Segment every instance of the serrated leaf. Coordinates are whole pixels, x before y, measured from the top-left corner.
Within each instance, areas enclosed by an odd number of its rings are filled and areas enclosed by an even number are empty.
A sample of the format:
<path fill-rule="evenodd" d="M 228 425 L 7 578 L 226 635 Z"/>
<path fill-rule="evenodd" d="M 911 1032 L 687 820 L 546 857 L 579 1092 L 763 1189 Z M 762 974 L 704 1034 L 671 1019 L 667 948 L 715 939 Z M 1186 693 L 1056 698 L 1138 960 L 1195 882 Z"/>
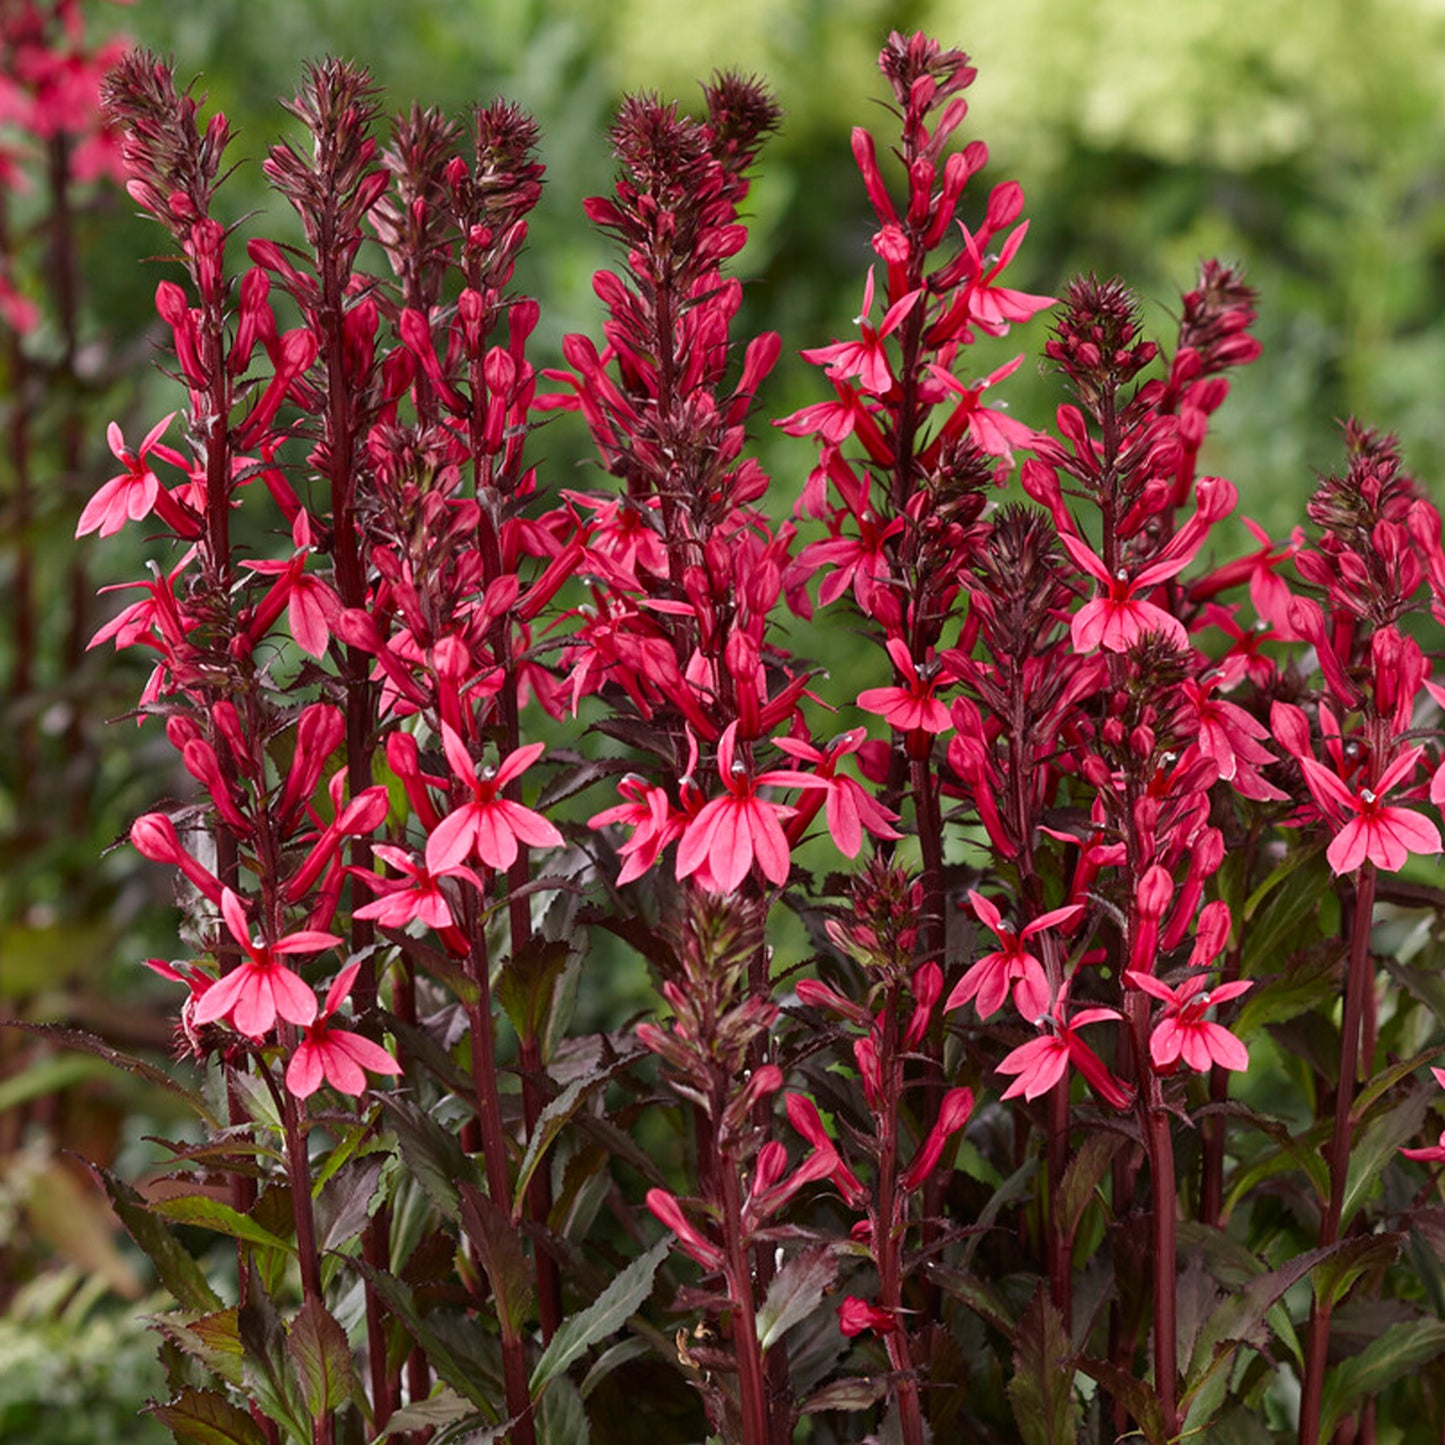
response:
<path fill-rule="evenodd" d="M 514 1203 L 513 1219 L 520 1219 L 526 1192 L 535 1171 L 541 1163 L 547 1150 L 589 1096 L 642 1056 L 642 1051 L 637 1051 L 615 1060 L 605 1068 L 588 1072 L 570 1081 L 562 1091 L 543 1108 L 534 1127 L 513 1188 Z"/>
<path fill-rule="evenodd" d="M 1404 1078 L 1439 1056 L 1445 1046 L 1436 1045 L 1417 1054 L 1409 1059 L 1387 1067 L 1364 1083 L 1357 1095 L 1351 1110 L 1352 1126 L 1357 1126 L 1365 1117 L 1376 1100 L 1382 1097 Z"/>
<path fill-rule="evenodd" d="M 788 1260 L 770 1283 L 765 1301 L 758 1312 L 756 1324 L 760 1348 L 765 1352 L 781 1339 L 789 1329 L 814 1313 L 837 1276 L 837 1260 L 832 1250 L 822 1245 L 805 1249 Z"/>
<path fill-rule="evenodd" d="M 570 1380 L 563 1376 L 554 1379 L 551 1387 L 542 1399 L 538 1413 L 538 1445 L 590 1445 L 590 1428 L 585 1409 L 577 1388 Z"/>
<path fill-rule="evenodd" d="M 172 1400 L 164 1404 L 154 1404 L 148 1407 L 149 1413 L 171 1431 L 176 1440 L 193 1442 L 197 1445 L 267 1445 L 265 1435 L 249 1414 L 215 1392 L 186 1387 Z"/>
<path fill-rule="evenodd" d="M 352 1354 L 346 1333 L 320 1300 L 313 1297 L 304 1302 L 292 1323 L 287 1336 L 287 1349 L 295 1363 L 304 1401 L 314 1420 L 342 1406 L 350 1396 L 353 1387 Z"/>
<path fill-rule="evenodd" d="M 1338 994 L 1339 986 L 1334 959 L 1316 953 L 1284 974 L 1257 983 L 1244 998 L 1231 1029 L 1242 1040 L 1246 1041 L 1267 1025 L 1284 1022 L 1331 1003 Z"/>
<path fill-rule="evenodd" d="M 218 1377 L 239 1388 L 243 1377 L 243 1354 L 236 1309 L 230 1308 L 194 1318 L 186 1315 L 155 1316 L 149 1321 L 154 1328 L 179 1349 L 197 1360 Z"/>
<path fill-rule="evenodd" d="M 152 1212 L 172 1221 L 212 1230 L 254 1245 L 281 1251 L 294 1256 L 296 1251 L 294 1245 L 223 1202 L 206 1195 L 181 1195 L 155 1201 L 146 1206 Z"/>
<path fill-rule="evenodd" d="M 1081 1370 L 1099 1383 L 1117 1401 L 1122 1404 L 1134 1421 L 1137 1432 L 1151 1445 L 1168 1445 L 1169 1438 L 1156 1392 L 1151 1384 L 1107 1360 L 1081 1357 L 1078 1363 Z"/>
<path fill-rule="evenodd" d="M 317 1232 L 320 1240 L 319 1247 L 323 1254 L 337 1249 L 362 1231 L 370 1219 L 371 1203 L 381 1176 L 384 1160 L 375 1156 L 355 1160 L 332 1177 L 316 1201 L 315 1210 Z"/>
<path fill-rule="evenodd" d="M 1336 1428 L 1362 1401 L 1376 1395 L 1406 1374 L 1445 1352 L 1445 1321 L 1423 1318 L 1391 1326 L 1359 1354 L 1331 1369 L 1326 1377 L 1322 1396 L 1320 1439 L 1331 1439 Z"/>
<path fill-rule="evenodd" d="M 1076 1445 L 1078 1420 L 1073 1388 L 1074 1370 L 1062 1316 L 1049 1297 L 1046 1284 L 1039 1287 L 1014 1333 L 1014 1373 L 1007 1386 L 1007 1392 L 1024 1445 Z"/>
<path fill-rule="evenodd" d="M 566 1370 L 584 1351 L 615 1333 L 641 1306 L 650 1296 L 656 1271 L 673 1243 L 673 1235 L 665 1236 L 618 1275 L 587 1308 L 568 1317 L 562 1324 L 533 1371 L 529 1388 L 534 1399 L 539 1397 L 551 1381 Z"/>
<path fill-rule="evenodd" d="M 98 1165 L 91 1164 L 91 1172 L 103 1187 L 118 1217 L 137 1246 L 151 1261 L 163 1286 L 183 1309 L 205 1313 L 220 1309 L 223 1302 L 212 1288 L 203 1270 L 174 1236 L 165 1223 L 157 1217 L 134 1188 Z"/>
<path fill-rule="evenodd" d="M 532 1293 L 532 1275 L 521 1234 L 508 1215 L 475 1185 L 465 1184 L 460 1191 L 460 1220 L 486 1274 L 491 1287 L 504 1342 L 515 1342 L 521 1339 Z"/>
<path fill-rule="evenodd" d="M 1098 1130 L 1087 1135 L 1065 1169 L 1062 1182 L 1054 1196 L 1055 1203 L 1066 1238 L 1072 1239 L 1087 1207 L 1115 1156 L 1130 1141 L 1123 1134 L 1113 1131 Z"/>
<path fill-rule="evenodd" d="M 534 935 L 502 969 L 496 983 L 496 997 L 518 1036 L 523 1039 L 536 1040 L 543 1034 L 550 1013 L 554 989 L 571 953 L 567 940 L 545 938 Z"/>
<path fill-rule="evenodd" d="M 649 1353 L 653 1347 L 647 1339 L 635 1337 L 621 1339 L 602 1353 L 588 1370 L 579 1387 L 581 1398 L 585 1401 L 598 1386 L 614 1371 L 624 1365 Z"/>
<path fill-rule="evenodd" d="M 1316 1297 L 1331 1307 L 1341 1300 L 1359 1277 L 1367 1271 L 1387 1266 L 1397 1257 L 1402 1237 L 1399 1233 L 1357 1236 L 1340 1241 L 1311 1273 Z"/>
<path fill-rule="evenodd" d="M 928 1280 L 946 1293 L 958 1299 L 983 1320 L 1008 1338 L 1012 1340 L 1015 1322 L 1004 1300 L 987 1284 L 966 1270 L 942 1266 L 936 1266 L 928 1271 Z"/>
<path fill-rule="evenodd" d="M 412 1102 L 387 1093 L 382 1099 L 394 1122 L 403 1159 L 409 1171 L 445 1217 L 455 1220 L 459 1217 L 460 1201 L 459 1187 L 476 1177 L 473 1168 L 456 1137 Z"/>
<path fill-rule="evenodd" d="M 12 1027 L 61 1047 L 89 1053 L 183 1100 L 212 1132 L 221 1132 L 222 1125 L 206 1104 L 199 1091 L 188 1089 L 170 1074 L 146 1061 L 119 1051 L 97 1036 L 82 1030 L 59 1025 L 6 1019 L 0 1022 L 0 1026 Z"/>
<path fill-rule="evenodd" d="M 1417 1087 L 1394 1104 L 1387 1112 L 1376 1118 L 1350 1146 L 1347 1180 L 1341 1210 L 1341 1227 L 1346 1227 L 1378 1184 L 1385 1168 L 1395 1159 L 1399 1152 L 1418 1132 L 1429 1109 L 1432 1096 L 1429 1091 Z"/>
<path fill-rule="evenodd" d="M 243 1379 L 247 1392 L 271 1418 L 283 1426 L 299 1442 L 307 1442 L 312 1434 L 299 1387 L 287 1354 L 285 1330 L 272 1302 L 255 1280 L 246 1303 L 237 1312 L 238 1330 L 243 1349 Z"/>
<path fill-rule="evenodd" d="M 497 1412 L 476 1361 L 455 1347 L 447 1333 L 429 1323 L 417 1308 L 412 1290 L 405 1283 L 389 1273 L 379 1270 L 363 1259 L 356 1259 L 355 1265 L 395 1317 L 424 1351 L 439 1377 L 462 1394 L 492 1423 L 497 1422 Z"/>

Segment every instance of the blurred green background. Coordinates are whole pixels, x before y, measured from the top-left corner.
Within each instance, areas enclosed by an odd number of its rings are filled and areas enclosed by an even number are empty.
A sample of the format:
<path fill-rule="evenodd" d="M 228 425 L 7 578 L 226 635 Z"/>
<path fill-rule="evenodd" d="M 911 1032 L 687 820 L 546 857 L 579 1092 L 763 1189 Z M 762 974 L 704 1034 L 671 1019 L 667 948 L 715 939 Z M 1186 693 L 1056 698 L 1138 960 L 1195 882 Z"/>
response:
<path fill-rule="evenodd" d="M 1159 0 L 884 3 L 880 0 L 736 0 L 708 7 L 658 0 L 143 0 L 85 7 L 95 35 L 123 33 L 166 55 L 232 118 L 243 163 L 222 204 L 247 233 L 285 233 L 291 218 L 268 196 L 256 161 L 289 124 L 275 99 L 292 94 L 302 60 L 332 52 L 367 64 L 395 112 L 417 100 L 454 112 L 502 93 L 529 107 L 541 121 L 549 182 L 518 284 L 543 300 L 542 362 L 550 364 L 566 331 L 598 329 L 590 275 L 612 258 L 581 218 L 580 201 L 611 183 L 606 128 L 619 95 L 640 87 L 694 102 L 698 78 L 734 66 L 769 79 L 786 112 L 782 132 L 764 151 L 753 197 L 746 325 L 781 331 L 785 356 L 763 399 L 758 442 L 784 496 L 795 494 L 812 462 L 811 444 L 777 435 L 764 422 L 822 396 L 818 375 L 795 355 L 842 334 L 857 309 L 873 225 L 848 147 L 856 123 L 889 134 L 875 55 L 889 28 L 921 28 L 970 53 L 979 70 L 965 135 L 987 140 L 993 161 L 970 201 L 980 216 L 992 181 L 1020 179 L 1033 225 L 1009 281 L 1053 295 L 1080 269 L 1125 277 L 1166 345 L 1178 296 L 1209 254 L 1239 262 L 1258 291 L 1263 358 L 1240 376 L 1202 462 L 1238 484 L 1244 510 L 1279 535 L 1299 520 L 1316 472 L 1337 464 L 1336 419 L 1352 414 L 1397 434 L 1428 491 L 1445 463 L 1445 412 L 1437 398 L 1445 351 L 1445 7 L 1436 0 Z M 97 1027 L 128 1047 L 166 1048 L 168 990 L 153 991 L 138 959 L 174 948 L 166 881 L 126 849 L 101 854 L 136 814 L 187 781 L 174 778 L 158 728 L 106 723 L 135 699 L 145 666 L 76 648 L 103 616 L 93 587 L 136 574 L 142 554 L 133 538 L 71 540 L 82 501 L 111 473 L 104 426 L 115 417 L 133 439 L 180 399 L 148 363 L 159 233 L 116 192 L 82 194 L 80 348 L 60 385 L 21 392 L 14 362 L 0 363 L 0 421 L 26 407 L 43 495 L 22 536 L 14 511 L 13 455 L 0 455 L 0 677 L 6 734 L 30 743 L 0 750 L 0 1015 Z M 138 1087 L 6 1029 L 0 1048 L 0 1438 L 39 1445 L 148 1438 L 129 1416 L 157 1382 L 132 1317 L 147 1285 L 62 1153 L 69 1148 L 127 1170 L 145 1166 L 143 1136 L 171 1126 L 158 1101 Z M 47 305 L 43 190 L 10 198 L 19 281 Z M 42 609 L 29 673 L 18 666 L 10 597 L 22 551 L 32 559 Z M 543 438 L 544 477 L 553 485 L 585 484 L 585 438 L 564 417 Z M 1057 381 L 1031 361 L 1007 385 L 1014 414 L 1043 425 L 1060 398 Z M 978 374 L 1019 351 L 1040 354 L 1047 317 L 978 352 Z M 45 1410 L 57 1377 L 44 1330 L 80 1352 L 61 1373 L 79 1409 Z M 40 371 L 57 360 L 55 329 L 44 326 L 23 348 Z"/>

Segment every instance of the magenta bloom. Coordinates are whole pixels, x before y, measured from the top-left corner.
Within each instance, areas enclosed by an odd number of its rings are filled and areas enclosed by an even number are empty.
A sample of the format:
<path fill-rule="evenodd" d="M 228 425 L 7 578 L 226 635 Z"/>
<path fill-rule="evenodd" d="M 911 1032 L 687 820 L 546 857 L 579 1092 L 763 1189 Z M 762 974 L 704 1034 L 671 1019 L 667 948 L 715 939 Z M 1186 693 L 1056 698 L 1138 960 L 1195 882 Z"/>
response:
<path fill-rule="evenodd" d="M 922 672 L 915 666 L 907 645 L 899 638 L 889 638 L 886 647 L 896 668 L 908 681 L 907 685 L 867 689 L 858 695 L 857 706 L 882 716 L 893 726 L 904 731 L 922 731 L 938 735 L 953 726 L 948 708 L 934 696 L 934 665 L 926 665 Z"/>
<path fill-rule="evenodd" d="M 154 426 L 144 439 L 137 454 L 126 447 L 120 427 L 112 421 L 106 431 L 111 452 L 126 469 L 101 486 L 84 508 L 76 528 L 77 538 L 95 530 L 103 537 L 115 534 L 129 521 L 135 521 L 151 514 L 162 486 L 148 462 L 152 454 L 182 469 L 187 466 L 186 459 L 173 449 L 160 444 L 159 439 L 175 416 L 173 411 Z"/>
<path fill-rule="evenodd" d="M 220 908 L 229 932 L 246 953 L 244 961 L 194 1000 L 193 1021 L 196 1026 L 226 1018 L 238 1032 L 257 1039 L 270 1032 L 277 1018 L 302 1026 L 311 1023 L 318 1013 L 314 991 L 278 958 L 285 955 L 317 953 L 341 944 L 343 940 L 333 934 L 313 931 L 295 932 L 270 943 L 252 939 L 241 900 L 230 888 L 223 889 Z"/>
<path fill-rule="evenodd" d="M 1032 1100 L 1048 1092 L 1065 1076 L 1070 1066 L 1076 1067 L 1099 1096 L 1115 1108 L 1124 1109 L 1131 1101 L 1131 1093 L 1111 1073 L 1095 1052 L 1078 1037 L 1077 1030 L 1092 1022 L 1121 1018 L 1117 1010 L 1105 1007 L 1086 1008 L 1069 1017 L 1064 1016 L 1068 986 L 1065 982 L 1051 1012 L 1042 1022 L 1046 1031 L 1010 1052 L 998 1065 L 998 1072 L 1017 1076 L 1001 1097 L 1005 1099 L 1020 1096 Z"/>
<path fill-rule="evenodd" d="M 1398 872 L 1411 853 L 1432 854 L 1441 852 L 1442 842 L 1436 826 L 1423 815 L 1408 808 L 1384 805 L 1382 797 L 1412 773 L 1425 749 L 1417 746 L 1395 759 L 1381 775 L 1375 788 L 1361 787 L 1356 794 L 1335 773 L 1310 757 L 1298 758 L 1317 805 L 1328 820 L 1340 828 L 1327 851 L 1327 860 L 1336 875 L 1352 871 L 1368 860 L 1385 872 Z"/>
<path fill-rule="evenodd" d="M 1112 577 L 1101 559 L 1079 539 L 1061 531 L 1060 540 L 1078 566 L 1102 584 L 1104 590 L 1080 610 L 1071 622 L 1071 637 L 1075 652 L 1085 653 L 1101 647 L 1108 651 L 1125 652 L 1148 632 L 1162 632 L 1181 649 L 1188 646 L 1187 634 L 1181 622 L 1169 613 L 1139 596 L 1140 592 L 1179 573 L 1190 561 L 1189 555 L 1177 555 L 1144 567 L 1133 575 L 1121 567 Z"/>
<path fill-rule="evenodd" d="M 780 820 L 792 814 L 793 808 L 759 799 L 757 789 L 767 785 L 801 788 L 817 785 L 809 774 L 778 769 L 753 776 L 735 755 L 736 720 L 728 725 L 718 742 L 717 768 L 727 793 L 706 803 L 684 830 L 678 849 L 675 875 L 682 880 L 705 866 L 719 891 L 730 892 L 736 889 L 756 861 L 767 879 L 780 886 L 787 881 L 791 864 L 790 851 Z"/>
<path fill-rule="evenodd" d="M 836 381 L 858 377 L 866 394 L 882 397 L 895 385 L 883 343 L 924 296 L 921 288 L 907 293 L 889 308 L 881 324 L 876 329 L 868 318 L 875 294 L 873 271 L 870 267 L 865 284 L 862 313 L 854 320 L 861 330 L 861 340 L 835 343 L 826 347 L 804 350 L 801 354 L 806 360 L 827 366 L 827 374 Z"/>
<path fill-rule="evenodd" d="M 1156 1069 L 1162 1073 L 1174 1072 L 1181 1058 L 1188 1067 L 1202 1073 L 1216 1063 L 1230 1070 L 1247 1070 L 1249 1060 L 1246 1046 L 1226 1028 L 1203 1017 L 1211 1006 L 1241 995 L 1254 985 L 1248 979 L 1225 984 L 1206 992 L 1207 975 L 1189 977 L 1175 990 L 1150 975 L 1129 969 L 1124 975 L 1126 982 L 1167 1005 L 1151 1036 L 1150 1051 Z"/>
<path fill-rule="evenodd" d="M 867 1331 L 882 1335 L 897 1331 L 898 1323 L 893 1313 L 881 1307 L 872 1305 L 862 1298 L 849 1296 L 837 1308 L 840 1330 L 845 1336 L 852 1338 Z"/>
<path fill-rule="evenodd" d="M 288 1064 L 285 1079 L 288 1090 L 298 1098 L 307 1098 L 318 1089 L 324 1079 L 340 1092 L 358 1096 L 367 1087 L 366 1071 L 395 1075 L 401 1072 L 399 1065 L 384 1048 L 361 1035 L 332 1027 L 330 1020 L 350 991 L 361 964 L 357 961 L 344 967 L 329 989 L 325 1004 L 313 1022 L 305 1027 L 304 1036 Z"/>
<path fill-rule="evenodd" d="M 496 769 L 486 769 L 480 778 L 459 735 L 445 721 L 442 726 L 444 748 L 453 771 L 472 791 L 472 800 L 443 818 L 430 835 L 424 852 L 427 872 L 437 877 L 462 864 L 473 852 L 484 865 L 500 870 L 508 869 L 518 856 L 519 844 L 542 847 L 561 846 L 565 841 L 554 825 L 538 813 L 501 795 L 504 786 L 525 771 L 544 752 L 544 743 L 524 744 L 506 757 Z"/>
<path fill-rule="evenodd" d="M 970 890 L 969 901 L 977 918 L 999 938 L 1002 947 L 973 964 L 950 994 L 944 1006 L 946 1012 L 976 998 L 977 1015 L 984 1020 L 998 1010 L 1012 985 L 1014 1004 L 1024 1018 L 1032 1022 L 1048 1014 L 1050 1002 L 1048 982 L 1041 962 L 1024 948 L 1027 940 L 1044 929 L 1074 921 L 1083 911 L 1083 904 L 1074 904 L 1042 914 L 1016 933 L 1006 928 L 996 907 L 979 893 Z"/>

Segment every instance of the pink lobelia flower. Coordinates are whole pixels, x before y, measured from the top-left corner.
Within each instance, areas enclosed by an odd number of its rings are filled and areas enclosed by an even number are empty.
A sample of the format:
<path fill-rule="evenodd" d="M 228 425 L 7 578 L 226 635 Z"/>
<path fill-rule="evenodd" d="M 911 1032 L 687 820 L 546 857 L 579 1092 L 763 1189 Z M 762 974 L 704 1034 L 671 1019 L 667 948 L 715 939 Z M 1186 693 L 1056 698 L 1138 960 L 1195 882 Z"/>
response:
<path fill-rule="evenodd" d="M 500 795 L 504 787 L 528 768 L 545 751 L 542 743 L 525 744 L 508 755 L 495 769 L 485 769 L 479 777 L 461 738 L 448 723 L 441 723 L 445 752 L 455 775 L 471 790 L 472 799 L 442 819 L 428 839 L 424 856 L 427 871 L 435 877 L 463 863 L 473 852 L 484 865 L 501 870 L 508 869 L 517 857 L 519 844 L 542 847 L 561 846 L 565 841 L 557 828 L 540 814 Z"/>
<path fill-rule="evenodd" d="M 685 814 L 673 808 L 666 790 L 630 773 L 619 782 L 618 791 L 627 801 L 593 815 L 588 821 L 589 828 L 598 829 L 613 824 L 629 825 L 634 831 L 618 850 L 624 861 L 617 879 L 619 886 L 643 875 L 652 865 L 662 850 L 682 834 L 687 822 Z"/>
<path fill-rule="evenodd" d="M 808 361 L 827 365 L 827 374 L 837 381 L 857 376 L 865 393 L 881 397 L 887 395 L 894 385 L 884 343 L 923 296 L 922 288 L 910 291 L 889 307 L 881 324 L 876 329 L 869 319 L 874 293 L 874 276 L 871 266 L 865 284 L 862 312 L 855 320 L 861 331 L 861 340 L 835 343 L 826 347 L 804 350 L 801 354 Z"/>
<path fill-rule="evenodd" d="M 858 695 L 857 706 L 883 717 L 895 727 L 905 731 L 920 731 L 937 734 L 948 730 L 953 724 L 946 704 L 934 697 L 936 663 L 928 663 L 921 669 L 917 667 L 907 646 L 900 638 L 892 637 L 887 640 L 887 650 L 897 669 L 908 681 L 908 685 L 866 689 Z"/>
<path fill-rule="evenodd" d="M 1076 1067 L 1098 1094 L 1114 1108 L 1127 1108 L 1132 1098 L 1130 1091 L 1113 1076 L 1098 1055 L 1078 1037 L 1077 1030 L 1092 1022 L 1121 1018 L 1117 1010 L 1105 1007 L 1086 1008 L 1067 1018 L 1065 1014 L 1068 983 L 1061 988 L 1051 1013 L 1043 1022 L 1047 1031 L 1010 1052 L 998 1065 L 998 1072 L 1017 1076 L 1001 1097 L 1005 1099 L 1021 1095 L 1030 1100 L 1045 1094 L 1064 1077 L 1070 1065 Z"/>
<path fill-rule="evenodd" d="M 341 944 L 343 940 L 330 933 L 304 931 L 288 934 L 273 942 L 252 939 L 241 899 L 229 888 L 223 890 L 220 909 L 228 930 L 247 955 L 240 965 L 216 981 L 194 1004 L 192 1019 L 197 1026 L 225 1017 L 242 1034 L 259 1039 L 269 1032 L 278 1017 L 296 1025 L 308 1025 L 317 1015 L 315 993 L 292 970 L 278 960 L 278 956 L 317 953 Z"/>
<path fill-rule="evenodd" d="M 1427 854 L 1440 853 L 1442 844 L 1438 830 L 1430 820 L 1411 809 L 1383 804 L 1382 797 L 1413 773 L 1425 749 L 1417 746 L 1400 755 L 1384 770 L 1375 787 L 1352 791 L 1337 774 L 1311 757 L 1298 757 L 1310 790 L 1323 815 L 1340 829 L 1327 850 L 1327 860 L 1336 875 L 1352 871 L 1368 860 L 1386 872 L 1398 872 L 1411 853 Z"/>
<path fill-rule="evenodd" d="M 1175 990 L 1148 974 L 1128 969 L 1124 974 L 1125 982 L 1167 1005 L 1151 1036 L 1150 1054 L 1159 1073 L 1173 1073 L 1181 1058 L 1188 1067 L 1204 1073 L 1215 1063 L 1232 1070 L 1247 1070 L 1249 1061 L 1246 1046 L 1225 1027 L 1203 1017 L 1211 1006 L 1239 996 L 1254 985 L 1249 979 L 1227 983 L 1206 991 L 1207 974 L 1189 977 Z"/>
<path fill-rule="evenodd" d="M 1084 911 L 1080 903 L 1045 912 L 1016 933 L 1005 927 L 997 907 L 976 891 L 970 891 L 969 901 L 977 918 L 999 938 L 1002 948 L 975 962 L 954 987 L 944 1006 L 946 1012 L 975 998 L 979 1018 L 986 1019 L 1000 1007 L 1012 984 L 1015 1008 L 1031 1023 L 1049 1013 L 1049 986 L 1041 962 L 1024 948 L 1027 939 L 1047 928 L 1071 922 Z"/>
<path fill-rule="evenodd" d="M 890 826 L 899 816 L 881 804 L 856 780 L 837 771 L 843 757 L 858 750 L 866 739 L 866 730 L 860 727 L 844 732 L 823 750 L 799 738 L 775 738 L 776 746 L 796 759 L 814 764 L 816 769 L 812 782 L 813 789 L 821 788 L 826 791 L 826 816 L 830 833 L 837 847 L 849 858 L 855 858 L 861 848 L 863 829 L 880 838 L 895 839 L 901 836 Z M 800 808 L 811 819 L 806 794 Z M 804 818 L 795 818 L 789 829 L 796 829 Z"/>
<path fill-rule="evenodd" d="M 159 440 L 175 416 L 174 411 L 155 425 L 142 442 L 138 452 L 129 451 L 118 424 L 111 422 L 107 430 L 107 438 L 112 453 L 126 469 L 102 485 L 84 508 L 76 528 L 77 538 L 95 530 L 103 537 L 115 534 L 129 521 L 137 521 L 151 513 L 161 491 L 161 485 L 148 461 L 152 455 L 181 468 L 187 468 L 186 458 L 172 448 L 160 444 Z"/>
<path fill-rule="evenodd" d="M 288 1090 L 297 1098 L 307 1098 L 319 1088 L 323 1079 L 341 1092 L 358 1096 L 366 1087 L 366 1071 L 395 1075 L 401 1072 L 399 1065 L 384 1048 L 361 1035 L 332 1027 L 330 1020 L 350 991 L 360 967 L 359 960 L 344 967 L 330 987 L 324 1006 L 313 1022 L 305 1026 L 303 1039 L 298 1045 L 287 1067 L 285 1079 Z"/>
<path fill-rule="evenodd" d="M 791 865 L 790 852 L 780 819 L 792 815 L 793 808 L 759 799 L 757 789 L 769 785 L 799 788 L 816 786 L 816 780 L 808 774 L 786 770 L 775 770 L 753 775 L 735 754 L 737 722 L 731 722 L 723 732 L 718 742 L 717 769 L 727 793 L 704 804 L 684 830 L 677 852 L 676 876 L 682 880 L 705 866 L 720 891 L 729 892 L 736 889 L 756 861 L 767 879 L 780 886 L 787 881 Z"/>
<path fill-rule="evenodd" d="M 1146 633 L 1162 632 L 1182 650 L 1189 644 L 1183 624 L 1168 612 L 1142 599 L 1138 593 L 1177 574 L 1189 563 L 1189 556 L 1174 556 L 1144 567 L 1132 575 L 1125 567 L 1110 575 L 1102 560 L 1078 538 L 1061 531 L 1059 538 L 1077 565 L 1103 585 L 1104 591 L 1086 604 L 1071 620 L 1071 637 L 1075 652 L 1086 653 L 1102 646 L 1106 651 L 1125 652 Z"/>

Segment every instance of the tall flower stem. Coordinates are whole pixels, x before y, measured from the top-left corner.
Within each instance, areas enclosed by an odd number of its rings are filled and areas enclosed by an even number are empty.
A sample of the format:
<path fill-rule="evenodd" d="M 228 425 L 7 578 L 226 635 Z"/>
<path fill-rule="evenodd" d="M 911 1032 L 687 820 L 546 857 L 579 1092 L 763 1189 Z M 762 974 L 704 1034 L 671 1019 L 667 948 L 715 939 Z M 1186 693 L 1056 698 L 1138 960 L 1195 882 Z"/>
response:
<path fill-rule="evenodd" d="M 1375 864 L 1366 860 L 1361 866 L 1355 891 L 1329 1164 L 1329 1197 L 1320 1232 L 1321 1249 L 1338 1244 L 1348 1169 L 1353 1104 L 1360 1063 L 1360 1037 L 1366 1002 L 1374 978 L 1369 952 L 1376 886 Z M 1298 1436 L 1301 1445 L 1316 1445 L 1320 1437 L 1320 1419 L 1333 1300 L 1315 1295 L 1306 1339 L 1305 1374 Z"/>
<path fill-rule="evenodd" d="M 742 1417 L 742 1445 L 782 1445 L 782 1441 L 775 1441 L 770 1426 L 762 1351 L 758 1338 L 750 1256 L 746 1246 L 736 1161 L 723 1158 L 720 1162 L 719 1173 L 722 1195 L 726 1258 L 725 1269 L 733 1307 L 733 1342 L 737 1360 L 740 1404 Z"/>

